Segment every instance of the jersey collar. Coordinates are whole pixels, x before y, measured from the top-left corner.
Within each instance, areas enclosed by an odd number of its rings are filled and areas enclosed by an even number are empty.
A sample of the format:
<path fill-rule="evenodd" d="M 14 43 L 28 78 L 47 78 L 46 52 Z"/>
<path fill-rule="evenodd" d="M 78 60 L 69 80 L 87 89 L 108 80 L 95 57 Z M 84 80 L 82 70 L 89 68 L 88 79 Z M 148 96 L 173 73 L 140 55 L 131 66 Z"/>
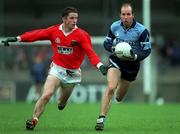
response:
<path fill-rule="evenodd" d="M 61 30 L 65 36 L 67 36 L 72 33 L 72 32 L 78 28 L 77 25 L 76 25 L 74 29 L 73 29 L 69 32 L 67 33 L 62 29 L 63 23 L 61 25 L 60 23 L 59 30 Z"/>

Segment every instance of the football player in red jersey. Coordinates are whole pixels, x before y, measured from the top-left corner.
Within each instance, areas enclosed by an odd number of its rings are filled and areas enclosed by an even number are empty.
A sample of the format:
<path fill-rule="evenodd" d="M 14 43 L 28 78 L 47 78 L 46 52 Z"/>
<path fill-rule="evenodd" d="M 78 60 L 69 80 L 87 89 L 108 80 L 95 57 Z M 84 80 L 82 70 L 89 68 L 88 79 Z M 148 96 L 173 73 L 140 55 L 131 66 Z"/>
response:
<path fill-rule="evenodd" d="M 33 130 L 37 124 L 39 118 L 42 114 L 44 110 L 46 105 L 55 91 L 60 85 L 61 91 L 58 105 L 58 109 L 61 110 L 66 106 L 67 101 L 71 94 L 76 84 L 81 82 L 81 72 L 80 67 L 86 55 L 87 55 L 89 59 L 91 64 L 97 67 L 101 72 L 104 76 L 107 72 L 107 67 L 102 64 L 99 57 L 93 49 L 90 37 L 88 33 L 82 29 L 77 27 L 78 16 L 78 12 L 76 8 L 72 7 L 66 7 L 62 13 L 62 24 L 52 26 L 45 29 L 41 29 L 30 31 L 16 37 L 11 37 L 1 42 L 6 46 L 9 46 L 9 42 L 14 42 L 18 41 L 25 42 L 31 42 L 41 40 L 50 40 L 52 44 L 52 47 L 54 54 L 52 58 L 52 62 L 50 70 L 44 85 L 43 93 L 35 105 L 34 111 L 32 119 L 26 121 L 26 126 L 27 130 Z"/>

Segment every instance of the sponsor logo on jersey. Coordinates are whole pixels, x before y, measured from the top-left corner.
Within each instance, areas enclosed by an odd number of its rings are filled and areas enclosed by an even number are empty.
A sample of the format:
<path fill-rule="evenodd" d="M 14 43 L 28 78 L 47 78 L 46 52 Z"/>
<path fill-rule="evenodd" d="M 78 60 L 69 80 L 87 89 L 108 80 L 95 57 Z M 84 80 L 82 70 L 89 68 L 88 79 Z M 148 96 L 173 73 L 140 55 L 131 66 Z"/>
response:
<path fill-rule="evenodd" d="M 58 51 L 59 54 L 63 54 L 68 55 L 73 53 L 73 48 L 71 47 L 61 46 L 59 46 L 57 47 Z"/>
<path fill-rule="evenodd" d="M 132 45 L 136 45 L 138 42 L 136 40 L 136 42 L 124 40 L 122 40 L 118 38 L 116 38 L 116 44 L 120 43 L 121 42 L 126 42 L 130 44 L 132 47 Z"/>

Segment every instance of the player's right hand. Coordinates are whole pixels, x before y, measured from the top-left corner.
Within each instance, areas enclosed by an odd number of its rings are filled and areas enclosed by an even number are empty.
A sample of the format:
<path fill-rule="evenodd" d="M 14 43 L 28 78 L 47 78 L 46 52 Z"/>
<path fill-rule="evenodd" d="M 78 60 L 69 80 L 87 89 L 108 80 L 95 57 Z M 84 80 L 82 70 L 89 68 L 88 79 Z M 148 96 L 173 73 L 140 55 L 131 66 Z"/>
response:
<path fill-rule="evenodd" d="M 99 68 L 100 72 L 104 75 L 106 75 L 108 70 L 108 67 L 104 65 L 101 65 Z"/>
<path fill-rule="evenodd" d="M 17 37 L 8 37 L 7 39 L 0 41 L 5 44 L 3 45 L 6 46 L 10 46 L 9 43 L 10 42 L 14 42 L 18 41 Z"/>
<path fill-rule="evenodd" d="M 111 51 L 113 52 L 111 53 L 115 55 L 115 46 L 112 46 Z"/>

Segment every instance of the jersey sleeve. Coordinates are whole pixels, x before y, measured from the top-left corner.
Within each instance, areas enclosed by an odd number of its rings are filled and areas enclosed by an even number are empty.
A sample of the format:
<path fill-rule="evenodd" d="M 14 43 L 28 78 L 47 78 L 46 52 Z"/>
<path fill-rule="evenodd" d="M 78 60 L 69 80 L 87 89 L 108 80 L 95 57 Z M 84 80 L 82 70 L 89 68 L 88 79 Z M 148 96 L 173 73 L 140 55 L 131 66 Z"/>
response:
<path fill-rule="evenodd" d="M 112 47 L 114 38 L 115 40 L 115 35 L 113 34 L 111 29 L 109 29 L 109 32 L 108 32 L 106 37 L 104 41 L 104 45 L 103 43 L 105 49 L 110 52 L 112 53 Z"/>
<path fill-rule="evenodd" d="M 20 41 L 25 42 L 31 42 L 41 40 L 50 40 L 51 33 L 53 29 L 53 26 L 45 29 L 39 29 L 27 32 L 24 33 L 19 36 L 20 37 Z"/>
<path fill-rule="evenodd" d="M 142 60 L 143 60 L 150 55 L 151 51 L 151 50 L 150 35 L 147 29 L 145 29 L 141 34 L 138 40 L 138 41 L 140 48 L 141 49 L 135 50 L 137 49 L 133 50 L 137 55 L 137 60 L 141 61 Z"/>
<path fill-rule="evenodd" d="M 99 57 L 95 52 L 93 48 L 91 40 L 89 34 L 85 32 L 82 36 L 82 47 L 84 51 L 87 55 L 90 62 L 93 66 L 95 66 L 100 62 L 100 58 Z"/>

